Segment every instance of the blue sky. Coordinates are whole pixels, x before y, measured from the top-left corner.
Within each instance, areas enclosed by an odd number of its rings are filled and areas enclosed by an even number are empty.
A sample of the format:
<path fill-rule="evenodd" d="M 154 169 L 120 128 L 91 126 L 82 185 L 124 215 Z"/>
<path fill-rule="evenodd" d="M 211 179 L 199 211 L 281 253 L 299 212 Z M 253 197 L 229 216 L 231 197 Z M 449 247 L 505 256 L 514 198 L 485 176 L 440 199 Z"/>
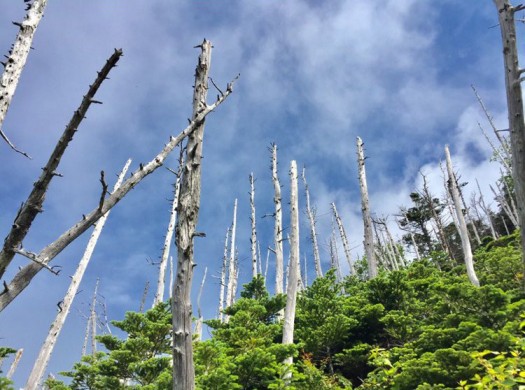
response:
<path fill-rule="evenodd" d="M 198 50 L 193 48 L 205 37 L 214 43 L 211 75 L 218 85 L 225 86 L 237 73 L 241 74 L 233 95 L 207 119 L 204 150 L 201 215 L 198 229 L 208 236 L 196 241 L 195 295 L 206 265 L 210 275 L 219 276 L 225 230 L 231 223 L 234 198 L 239 198 L 237 239 L 241 264 L 241 283 L 250 277 L 249 173 L 254 172 L 256 179 L 257 224 L 263 257 L 271 243 L 273 220 L 259 217 L 274 210 L 268 147 L 274 141 L 278 146 L 283 199 L 287 201 L 289 161 L 294 159 L 307 169 L 312 201 L 317 208 L 323 267 L 328 268 L 327 244 L 330 230 L 329 203 L 336 202 L 356 257 L 361 255 L 362 229 L 355 149 L 356 135 L 365 141 L 371 209 L 378 216 L 392 215 L 409 202 L 408 195 L 422 183 L 418 171 L 427 173 L 433 193 L 443 194 L 440 166 L 444 145 L 450 143 L 453 160 L 463 179 L 470 182 L 467 191 L 474 191 L 474 178 L 478 178 L 484 189 L 498 177 L 498 165 L 488 162 L 490 151 L 477 126 L 478 121 L 487 125 L 469 86 L 474 83 L 501 127 L 506 127 L 500 36 L 495 7 L 491 1 L 475 2 L 398 0 L 376 1 L 217 1 L 88 1 L 50 2 L 36 34 L 29 60 L 3 127 L 14 143 L 34 157 L 27 161 L 0 143 L 0 233 L 5 236 L 17 211 L 71 115 L 113 48 L 123 48 L 124 56 L 96 97 L 105 103 L 91 108 L 58 170 L 65 175 L 52 183 L 44 208 L 23 245 L 29 250 L 37 252 L 95 206 L 100 194 L 99 174 L 102 169 L 113 179 L 128 158 L 133 158 L 132 169 L 154 157 L 171 135 L 180 132 L 190 115 L 193 78 Z M 112 212 L 101 237 L 72 312 L 58 342 L 49 370 L 54 373 L 68 369 L 80 356 L 85 322 L 78 310 L 86 311 L 97 276 L 111 319 L 121 319 L 125 311 L 138 309 L 145 282 L 151 282 L 148 306 L 152 301 L 157 269 L 145 260 L 159 258 L 168 221 L 173 175 L 163 168 L 136 187 Z M 59 277 L 42 271 L 29 286 L 1 315 L 0 334 L 3 345 L 26 350 L 14 380 L 22 387 L 70 279 L 88 239 L 87 233 L 53 261 L 65 268 Z M 23 1 L 4 1 L 0 6 L 0 51 L 7 52 L 17 32 L 11 21 L 24 18 Z M 218 278 L 208 277 L 202 301 L 205 318 L 214 317 L 218 305 Z M 301 215 L 302 252 L 310 261 L 309 276 L 314 274 L 306 215 Z M 7 279 L 28 260 L 17 258 L 8 272 Z M 166 165 L 176 169 L 175 155 Z M 284 209 L 286 225 L 289 208 Z"/>

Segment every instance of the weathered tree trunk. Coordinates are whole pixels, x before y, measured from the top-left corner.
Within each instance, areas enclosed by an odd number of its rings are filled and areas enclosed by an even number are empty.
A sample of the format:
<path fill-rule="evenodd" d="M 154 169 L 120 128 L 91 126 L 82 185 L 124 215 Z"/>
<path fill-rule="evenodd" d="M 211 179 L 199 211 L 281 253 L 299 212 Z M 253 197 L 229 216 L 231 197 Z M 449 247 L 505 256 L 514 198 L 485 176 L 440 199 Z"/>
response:
<path fill-rule="evenodd" d="M 338 227 L 345 254 L 346 259 L 349 266 L 350 273 L 354 275 L 356 274 L 355 270 L 354 265 L 351 259 L 351 251 L 350 246 L 348 242 L 347 236 L 341 219 L 337 211 L 335 203 L 332 202 L 331 205 L 334 217 Z M 338 250 L 335 250 L 336 255 Z"/>
<path fill-rule="evenodd" d="M 336 274 L 337 282 L 340 282 L 342 279 L 342 275 L 339 261 L 339 257 L 337 245 L 335 222 L 335 217 L 332 217 L 331 226 L 331 234 L 329 244 L 330 262 L 331 268 L 335 270 Z M 355 272 L 350 268 L 350 273 L 355 275 Z M 352 266 L 349 264 L 349 267 L 353 267 Z"/>
<path fill-rule="evenodd" d="M 204 128 L 204 121 L 201 121 L 199 126 L 188 138 L 184 168 L 181 182 L 176 239 L 178 256 L 177 261 L 176 282 L 174 287 L 172 308 L 173 316 L 173 390 L 193 390 L 195 385 L 192 340 L 192 319 L 191 290 L 194 265 L 194 255 L 193 240 L 196 234 L 200 203 L 201 179 L 201 165 Z M 204 40 L 200 46 L 201 50 L 196 70 L 194 88 L 192 121 L 196 119 L 207 107 L 206 100 L 208 88 L 208 75 L 210 66 L 212 45 L 210 41 Z"/>
<path fill-rule="evenodd" d="M 165 281 L 166 270 L 174 231 L 177 213 L 176 209 L 180 190 L 180 169 L 174 187 L 174 194 L 170 214 L 170 218 L 165 238 L 159 269 L 159 274 L 156 294 L 154 298 L 152 307 L 154 307 L 158 304 L 164 301 Z"/>
<path fill-rule="evenodd" d="M 501 191 L 501 189 L 499 192 L 494 189 L 492 185 L 489 186 L 495 197 L 495 198 L 499 203 L 502 209 L 505 213 L 514 226 L 519 226 L 518 217 L 519 216 L 515 215 L 510 205 L 507 201 L 504 195 Z"/>
<path fill-rule="evenodd" d="M 146 281 L 145 285 L 141 299 L 140 303 L 139 312 L 144 312 L 145 305 L 147 297 L 149 291 L 150 281 L 148 281 L 150 280 Z"/>
<path fill-rule="evenodd" d="M 251 213 L 250 217 L 251 225 L 251 236 L 250 241 L 251 245 L 252 265 L 252 277 L 255 278 L 258 272 L 257 267 L 257 242 L 256 225 L 255 202 L 255 198 L 254 177 L 252 172 L 249 177 L 250 181 L 250 203 Z"/>
<path fill-rule="evenodd" d="M 31 48 L 33 38 L 39 23 L 44 14 L 44 11 L 47 4 L 47 0 L 34 0 L 30 6 L 26 15 L 22 23 L 12 22 L 19 27 L 19 31 L 5 62 L 4 64 L 4 70 L 0 80 L 0 135 L 8 144 L 15 151 L 29 157 L 26 153 L 19 150 L 8 138 L 2 128 L 5 117 L 17 87 L 22 72 Z"/>
<path fill-rule="evenodd" d="M 205 267 L 205 269 L 202 281 L 200 287 L 197 299 L 197 306 L 198 316 L 196 321 L 195 330 L 195 340 L 197 341 L 201 341 L 202 337 L 203 316 L 202 315 L 200 302 L 206 278 L 207 272 L 207 267 Z"/>
<path fill-rule="evenodd" d="M 479 204 L 481 208 L 485 214 L 486 215 L 488 224 L 491 231 L 492 237 L 495 239 L 499 238 L 498 237 L 493 224 L 490 210 L 485 203 L 484 198 L 478 181 L 476 178 L 476 182 L 479 194 Z M 479 216 L 477 217 L 481 219 Z"/>
<path fill-rule="evenodd" d="M 90 319 L 91 325 L 91 351 L 92 355 L 95 355 L 97 350 L 96 338 L 97 332 L 97 312 L 96 307 L 97 309 L 98 293 L 99 279 L 97 278 L 93 295 L 93 299 L 92 299 Z"/>
<path fill-rule="evenodd" d="M 364 243 L 365 253 L 367 258 L 369 279 L 376 278 L 378 272 L 377 267 L 377 263 L 374 251 L 374 240 L 372 226 L 372 222 L 370 212 L 366 177 L 365 160 L 363 149 L 363 143 L 360 137 L 357 137 L 357 149 L 359 177 L 361 196 L 362 210 L 364 229 Z"/>
<path fill-rule="evenodd" d="M 282 219 L 281 189 L 277 171 L 277 148 L 276 144 L 272 144 L 272 179 L 274 187 L 275 220 L 274 231 L 275 252 L 276 264 L 276 273 L 275 294 L 283 293 L 283 279 L 284 261 L 283 252 Z"/>
<path fill-rule="evenodd" d="M 42 346 L 26 384 L 26 389 L 36 389 L 43 377 L 56 342 L 69 313 L 70 309 L 86 270 L 103 228 L 110 212 L 108 211 L 103 217 L 98 220 L 83 255 L 75 272 L 72 277 L 70 285 L 64 298 L 58 306 L 59 311 Z M 96 288 L 92 304 L 90 320 L 92 332 L 96 332 L 96 313 L 95 309 L 96 301 Z M 132 160 L 128 160 L 121 172 L 113 189 L 113 192 L 117 190 L 122 183 Z M 92 341 L 94 347 L 95 340 L 92 335 Z"/>
<path fill-rule="evenodd" d="M 24 350 L 23 348 L 19 349 L 18 349 L 16 353 L 13 361 L 6 375 L 7 380 L 8 379 L 11 379 L 15 372 L 17 368 L 23 354 Z"/>
<path fill-rule="evenodd" d="M 298 285 L 299 255 L 299 223 L 297 169 L 296 162 L 292 160 L 290 168 L 290 258 L 289 276 L 288 281 L 286 306 L 284 315 L 283 334 L 282 344 L 292 344 L 294 335 L 294 325 L 296 306 L 297 289 Z M 291 355 L 283 361 L 287 364 L 293 364 L 293 357 Z M 285 374 L 285 379 L 289 381 L 291 378 L 291 370 Z"/>
<path fill-rule="evenodd" d="M 184 130 L 175 137 L 171 136 L 169 141 L 157 155 L 149 162 L 140 166 L 122 185 L 117 191 L 106 198 L 102 197 L 98 206 L 53 242 L 46 247 L 37 255 L 31 254 L 30 258 L 32 262 L 20 270 L 8 285 L 4 284 L 4 289 L 0 294 L 0 311 L 16 298 L 29 284 L 34 276 L 60 253 L 66 247 L 83 233 L 123 198 L 139 183 L 147 176 L 163 165 L 165 160 L 176 146 L 203 124 L 205 117 L 219 106 L 233 91 L 233 82 L 228 84 L 226 91 L 211 105 L 204 104 L 202 108 Z M 10 233 L 4 244 L 5 249 L 0 254 L 0 263 L 8 264 L 13 257 L 15 252 L 22 240 L 23 236 L 16 232 Z M 34 204 L 26 202 L 30 209 L 34 208 Z M 99 72 L 99 78 L 104 78 L 103 72 Z M 15 230 L 25 230 L 18 228 L 24 225 L 17 225 Z M 20 213 L 15 222 L 21 219 Z M 57 175 L 53 170 L 52 175 Z M 78 110 L 74 116 L 78 115 Z"/>
<path fill-rule="evenodd" d="M 316 273 L 317 278 L 323 276 L 319 251 L 316 229 L 315 210 L 312 209 L 310 205 L 310 199 L 309 186 L 308 186 L 305 174 L 305 168 L 303 168 L 302 174 L 302 178 L 304 185 L 305 189 L 306 203 L 306 210 L 310 225 L 310 236 L 312 243 L 313 247 L 314 261 Z"/>
<path fill-rule="evenodd" d="M 521 86 L 523 70 L 519 66 L 514 16 L 516 12 L 525 9 L 525 6 L 521 5 L 514 7 L 510 4 L 508 0 L 494 0 L 498 13 L 499 23 L 502 35 L 503 49 L 505 82 L 507 95 L 508 115 L 511 142 L 512 156 L 512 168 L 518 211 L 519 224 L 522 228 L 521 233 L 522 255 L 523 270 L 525 274 L 525 152 L 525 131 L 524 112 Z M 525 277 L 523 277 L 523 288 L 525 291 Z"/>
<path fill-rule="evenodd" d="M 234 204 L 232 226 L 231 231 L 231 235 L 230 252 L 228 268 L 228 279 L 226 295 L 226 307 L 232 306 L 233 302 L 234 293 L 235 273 L 236 273 L 235 266 L 236 234 L 237 207 L 237 199 L 235 199 Z M 228 320 L 228 316 L 226 316 L 226 323 Z"/>
<path fill-rule="evenodd" d="M 445 149 L 447 170 L 448 174 L 448 180 L 449 190 L 454 202 L 458 225 L 458 230 L 460 235 L 465 262 L 469 279 L 473 285 L 479 287 L 479 281 L 476 275 L 473 264 L 473 257 L 466 222 L 462 210 L 462 205 L 458 188 L 452 165 L 452 163 L 448 146 L 446 146 Z"/>
<path fill-rule="evenodd" d="M 173 264 L 173 256 L 170 256 L 170 260 L 169 258 L 170 263 L 170 267 L 169 286 L 169 298 L 171 302 L 173 290 L 174 275 Z"/>
<path fill-rule="evenodd" d="M 218 315 L 218 319 L 222 322 L 224 318 L 223 311 L 226 305 L 225 299 L 226 277 L 228 269 L 228 242 L 229 238 L 230 228 L 227 228 L 224 246 L 223 262 L 222 262 L 220 282 L 219 304 Z"/>

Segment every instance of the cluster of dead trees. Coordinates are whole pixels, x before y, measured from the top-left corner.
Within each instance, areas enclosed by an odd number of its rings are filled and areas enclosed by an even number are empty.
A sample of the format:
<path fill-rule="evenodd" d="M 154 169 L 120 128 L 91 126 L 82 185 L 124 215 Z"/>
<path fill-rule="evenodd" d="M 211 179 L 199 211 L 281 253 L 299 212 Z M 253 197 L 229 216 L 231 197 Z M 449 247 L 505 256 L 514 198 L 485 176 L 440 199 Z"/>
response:
<path fill-rule="evenodd" d="M 4 276 L 16 255 L 27 258 L 28 263 L 17 272 L 11 281 L 4 281 L 0 299 L 0 311 L 12 302 L 30 283 L 34 276 L 42 270 L 58 275 L 58 270 L 50 264 L 56 256 L 84 232 L 94 225 L 90 240 L 46 340 L 35 363 L 25 389 L 36 389 L 41 383 L 55 343 L 66 318 L 110 210 L 147 176 L 160 167 L 177 146 L 185 144 L 180 155 L 180 169 L 175 173 L 174 194 L 161 262 L 154 304 L 164 300 L 165 282 L 171 243 L 175 241 L 177 254 L 176 269 L 171 271 L 170 293 L 173 317 L 173 367 L 174 389 L 194 389 L 193 333 L 200 333 L 202 318 L 199 304 L 197 328 L 193 330 L 191 294 L 194 265 L 194 238 L 204 236 L 197 229 L 199 215 L 201 184 L 201 165 L 205 118 L 233 92 L 233 80 L 223 91 L 218 88 L 217 100 L 208 105 L 207 98 L 212 45 L 205 39 L 198 47 L 200 51 L 195 76 L 192 114 L 187 127 L 171 138 L 150 161 L 140 165 L 128 178 L 124 179 L 132 161 L 126 163 L 113 189 L 109 192 L 103 171 L 100 176 L 101 194 L 94 207 L 54 241 L 35 253 L 22 244 L 37 216 L 41 213 L 47 191 L 53 179 L 61 176 L 58 172 L 60 161 L 91 106 L 102 103 L 96 99 L 97 92 L 122 56 L 122 50 L 115 50 L 103 66 L 73 114 L 28 197 L 22 204 L 0 251 L 0 277 Z M 502 176 L 512 178 L 515 199 L 503 180 L 494 192 L 504 211 L 514 226 L 522 226 L 525 216 L 525 158 L 524 154 L 525 134 L 521 85 L 523 69 L 519 68 L 514 17 L 524 6 L 513 7 L 507 0 L 493 0 L 497 7 L 502 36 L 509 121 L 510 140 L 500 135 L 486 109 L 482 106 L 502 146 L 493 148 L 503 168 Z M 251 275 L 267 274 L 270 251 L 275 255 L 275 294 L 287 292 L 286 308 L 283 313 L 283 343 L 293 343 L 295 308 L 298 289 L 307 284 L 307 272 L 300 273 L 298 169 L 295 161 L 290 162 L 290 224 L 286 238 L 283 227 L 283 204 L 277 166 L 277 145 L 271 145 L 272 177 L 274 188 L 274 241 L 263 265 L 256 227 L 254 174 L 250 174 Z M 366 277 L 375 278 L 380 268 L 394 270 L 404 266 L 406 260 L 388 227 L 386 219 L 373 218 L 368 197 L 363 141 L 358 137 L 356 146 L 364 233 L 363 244 L 367 267 Z M 47 5 L 47 0 L 34 0 L 28 6 L 26 18 L 21 22 L 13 22 L 20 30 L 6 58 L 0 82 L 0 134 L 10 148 L 28 158 L 28 153 L 12 143 L 2 126 L 30 51 L 33 38 Z M 468 211 L 449 152 L 446 146 L 446 188 L 451 200 L 445 203 L 461 241 L 462 255 L 470 282 L 479 287 L 472 258 L 471 240 L 482 240 Z M 220 287 L 219 318 L 228 322 L 222 311 L 235 300 L 239 270 L 236 236 L 237 204 L 235 199 L 232 226 L 227 228 Z M 432 221 L 444 251 L 452 255 L 440 214 L 441 203 L 430 195 L 425 183 L 422 194 L 416 194 L 413 199 L 424 200 L 429 218 L 421 220 L 420 233 L 429 244 L 428 221 Z M 333 232 L 330 242 L 330 266 L 336 269 L 339 279 L 342 275 L 335 235 L 338 230 L 350 274 L 357 273 L 345 227 L 333 202 Z M 310 191 L 304 168 L 301 177 L 304 184 L 307 214 L 316 277 L 322 276 L 323 272 L 317 234 L 315 209 L 310 202 Z M 410 226 L 416 219 L 406 210 L 399 220 L 412 242 L 417 258 L 421 249 Z M 487 215 L 492 235 L 496 235 L 488 207 L 480 194 L 472 202 Z M 91 334 L 96 328 L 96 290 L 88 324 Z M 283 244 L 286 240 L 289 244 L 288 269 L 284 269 L 284 255 Z M 471 207 L 481 220 L 478 208 Z M 522 231 L 522 243 L 525 244 L 525 232 Z"/>

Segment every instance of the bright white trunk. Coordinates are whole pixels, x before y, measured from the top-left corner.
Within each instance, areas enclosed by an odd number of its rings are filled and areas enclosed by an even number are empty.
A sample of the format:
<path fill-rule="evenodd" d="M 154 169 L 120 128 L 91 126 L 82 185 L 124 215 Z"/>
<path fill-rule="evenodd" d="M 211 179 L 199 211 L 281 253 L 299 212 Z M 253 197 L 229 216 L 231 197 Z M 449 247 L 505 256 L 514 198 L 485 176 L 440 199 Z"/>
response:
<path fill-rule="evenodd" d="M 310 199 L 309 186 L 308 186 L 305 174 L 305 170 L 303 167 L 302 177 L 305 189 L 306 203 L 306 210 L 310 225 L 310 236 L 312 241 L 315 267 L 317 277 L 321 277 L 323 276 L 317 238 L 316 228 L 315 211 L 311 209 L 310 203 Z"/>
<path fill-rule="evenodd" d="M 224 321 L 224 316 L 223 311 L 226 305 L 225 299 L 226 277 L 228 269 L 228 242 L 229 238 L 230 228 L 227 228 L 226 235 L 224 245 L 224 249 L 223 260 L 221 269 L 220 288 L 219 302 L 218 317 L 222 323 L 223 319 Z"/>
<path fill-rule="evenodd" d="M 466 222 L 462 210 L 462 205 L 455 175 L 453 171 L 452 163 L 448 146 L 446 146 L 445 149 L 449 188 L 452 197 L 454 202 L 456 215 L 458 223 L 458 230 L 460 235 L 465 262 L 469 279 L 473 285 L 479 287 L 479 281 L 476 275 L 473 264 L 473 258 Z"/>
<path fill-rule="evenodd" d="M 252 277 L 255 278 L 258 272 L 257 267 L 257 244 L 256 225 L 255 202 L 255 198 L 254 177 L 252 172 L 249 177 L 250 179 L 250 202 L 251 214 L 250 218 L 251 222 L 251 238 L 250 240 L 251 244 L 252 266 Z"/>
<path fill-rule="evenodd" d="M 272 179 L 274 187 L 275 220 L 274 231 L 274 244 L 276 263 L 276 273 L 275 294 L 283 293 L 283 281 L 284 261 L 283 252 L 282 217 L 281 190 L 277 169 L 277 147 L 274 143 L 272 146 Z"/>
<path fill-rule="evenodd" d="M 235 268 L 236 234 L 237 205 L 237 199 L 235 199 L 234 204 L 233 217 L 231 234 L 230 251 L 229 261 L 228 268 L 228 279 L 226 297 L 226 307 L 232 306 L 234 297 L 235 272 Z M 228 317 L 225 319 L 228 320 Z"/>
<path fill-rule="evenodd" d="M 24 350 L 21 348 L 22 349 L 18 349 L 16 353 L 13 361 L 7 373 L 6 377 L 7 379 L 11 379 L 15 372 L 21 359 Z"/>
<path fill-rule="evenodd" d="M 351 274 L 354 275 L 356 274 L 355 270 L 354 265 L 351 259 L 351 251 L 350 247 L 344 227 L 341 219 L 338 213 L 335 203 L 331 203 L 331 205 L 335 220 L 338 227 L 345 255 Z"/>
<path fill-rule="evenodd" d="M 202 337 L 203 316 L 202 315 L 200 302 L 206 278 L 207 272 L 207 267 L 205 267 L 205 269 L 202 281 L 200 287 L 197 299 L 198 317 L 196 321 L 195 330 L 195 337 L 196 341 L 201 341 Z"/>

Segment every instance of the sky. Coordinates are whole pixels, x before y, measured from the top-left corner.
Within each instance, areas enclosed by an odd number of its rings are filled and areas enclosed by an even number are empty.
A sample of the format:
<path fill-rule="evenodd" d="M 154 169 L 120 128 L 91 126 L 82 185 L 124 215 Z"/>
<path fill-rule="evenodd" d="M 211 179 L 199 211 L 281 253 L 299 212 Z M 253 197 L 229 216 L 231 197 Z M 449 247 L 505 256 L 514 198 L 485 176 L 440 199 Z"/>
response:
<path fill-rule="evenodd" d="M 335 201 L 349 238 L 354 258 L 362 256 L 362 226 L 355 143 L 357 135 L 365 141 L 366 165 L 371 210 L 376 216 L 388 218 L 395 232 L 394 216 L 401 206 L 410 206 L 409 194 L 422 186 L 420 171 L 427 175 L 431 191 L 439 197 L 444 193 L 440 161 L 444 159 L 444 146 L 449 143 L 455 167 L 471 194 L 477 177 L 489 203 L 495 204 L 487 189 L 499 176 L 499 165 L 490 162 L 491 149 L 479 130 L 477 122 L 490 129 L 470 87 L 474 83 L 500 128 L 507 127 L 500 37 L 495 7 L 491 1 L 476 2 L 399 0 L 371 1 L 365 0 L 320 2 L 311 0 L 195 1 L 70 0 L 49 2 L 3 128 L 12 141 L 34 158 L 29 161 L 0 142 L 0 235 L 7 235 L 20 204 L 24 201 L 70 117 L 114 48 L 122 48 L 125 54 L 95 97 L 104 104 L 92 106 L 58 168 L 63 177 L 52 181 L 44 206 L 23 246 L 36 253 L 96 206 L 100 195 L 100 170 L 105 171 L 110 188 L 128 157 L 133 159 L 132 170 L 153 158 L 172 135 L 180 133 L 191 114 L 193 76 L 199 50 L 195 48 L 205 37 L 213 43 L 211 78 L 222 88 L 240 72 L 233 94 L 206 121 L 202 175 L 202 194 L 198 229 L 207 235 L 195 240 L 194 298 L 206 266 L 208 277 L 201 302 L 205 318 L 214 318 L 218 308 L 219 277 L 226 230 L 231 225 L 234 199 L 238 199 L 237 235 L 241 285 L 251 277 L 249 201 L 249 173 L 254 172 L 258 237 L 263 259 L 272 243 L 273 219 L 263 216 L 274 212 L 269 146 L 276 142 L 283 195 L 285 230 L 289 219 L 288 197 L 290 160 L 296 160 L 300 170 L 305 166 L 312 204 L 316 207 L 323 270 L 329 269 L 328 241 L 331 229 L 330 203 Z M 47 371 L 55 373 L 69 369 L 80 357 L 89 302 L 98 277 L 109 319 L 122 319 L 126 311 L 138 310 L 146 282 L 151 282 L 146 307 L 151 306 L 157 279 L 157 266 L 168 222 L 174 175 L 162 167 L 144 180 L 113 210 L 104 229 Z M 90 235 L 86 232 L 51 263 L 64 267 L 59 277 L 42 270 L 26 290 L 0 314 L 0 344 L 25 351 L 14 379 L 16 386 L 23 386 L 75 269 Z M 7 52 L 18 30 L 11 22 L 24 19 L 23 1 L 3 1 L 0 5 L 0 51 Z M 309 281 L 315 275 L 306 214 L 301 212 L 301 258 L 307 257 Z M 5 274 L 8 281 L 28 260 L 17 257 Z M 177 169 L 176 153 L 166 162 L 166 167 Z M 305 211 L 304 188 L 300 185 L 300 208 Z M 272 257 L 268 284 L 273 287 Z M 10 359 L 1 368 L 9 369 Z"/>

